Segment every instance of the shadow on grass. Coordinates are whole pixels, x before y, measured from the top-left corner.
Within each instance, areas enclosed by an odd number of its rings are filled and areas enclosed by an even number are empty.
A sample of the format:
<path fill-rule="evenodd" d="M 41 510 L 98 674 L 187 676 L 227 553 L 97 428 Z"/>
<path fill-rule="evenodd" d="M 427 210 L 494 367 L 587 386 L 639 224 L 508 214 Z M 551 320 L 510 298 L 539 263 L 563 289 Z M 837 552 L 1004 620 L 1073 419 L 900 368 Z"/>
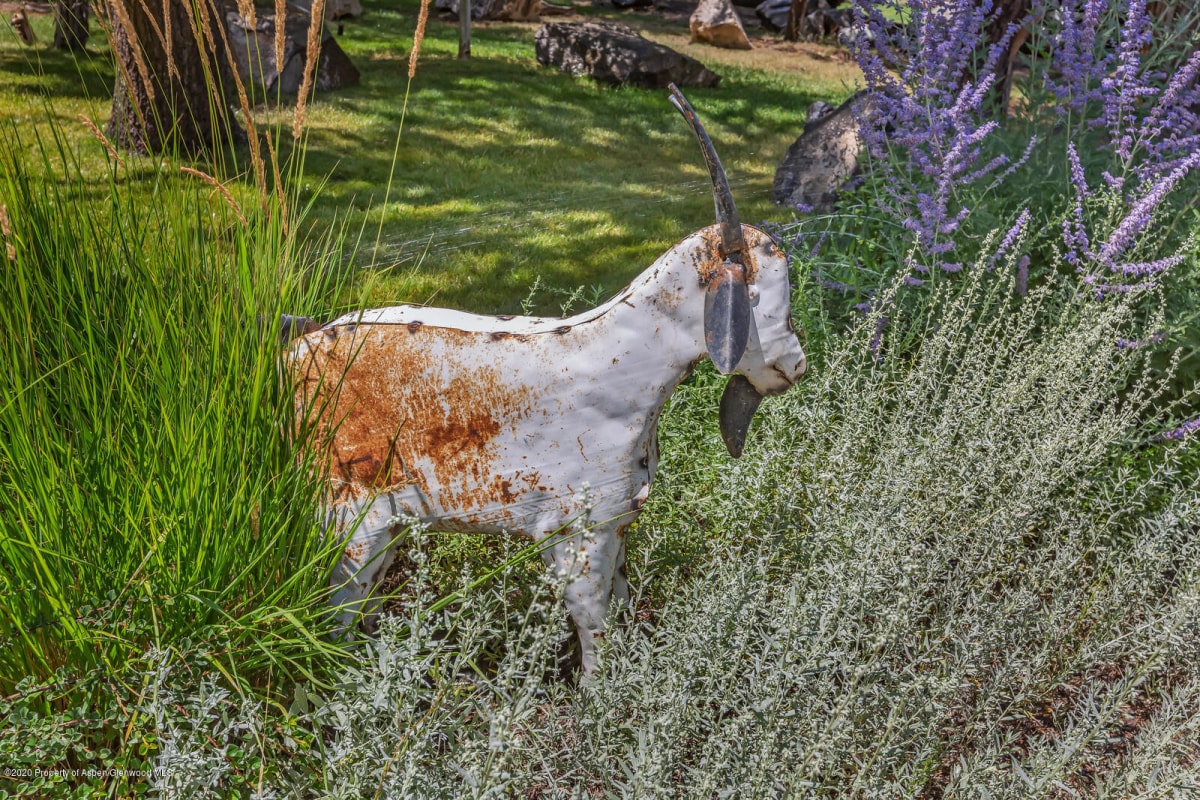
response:
<path fill-rule="evenodd" d="M 348 23 L 340 42 L 362 73 L 362 85 L 345 91 L 318 95 L 310 107 L 300 202 L 311 203 L 310 220 L 319 230 L 337 224 L 362 234 L 352 265 L 369 268 L 370 288 L 339 299 L 339 305 L 433 302 L 492 314 L 518 311 L 535 279 L 552 290 L 600 286 L 610 295 L 684 235 L 713 221 L 708 179 L 693 138 L 662 92 L 604 86 L 538 65 L 532 52 L 535 26 L 489 22 L 475 27 L 472 60 L 457 60 L 457 23 L 431 18 L 405 113 L 408 60 L 418 3 L 404 0 Z M 775 166 L 802 126 L 803 110 L 812 100 L 829 96 L 829 86 L 746 68 L 719 66 L 725 78 L 720 89 L 688 91 L 722 155 L 746 222 L 782 215 L 766 198 Z M 101 98 L 111 93 L 112 68 L 105 51 L 77 63 L 68 55 L 42 50 L 37 63 L 0 49 L 0 73 L 20 74 L 54 105 L 67 98 Z M 259 108 L 266 129 L 279 125 L 282 159 L 297 156 L 290 138 L 291 108 Z M 558 313 L 553 297 L 534 305 L 540 313 Z M 403 117 L 403 133 L 396 151 L 396 133 Z M 221 178 L 239 178 L 232 167 Z M 243 150 L 234 162 L 249 161 Z"/>

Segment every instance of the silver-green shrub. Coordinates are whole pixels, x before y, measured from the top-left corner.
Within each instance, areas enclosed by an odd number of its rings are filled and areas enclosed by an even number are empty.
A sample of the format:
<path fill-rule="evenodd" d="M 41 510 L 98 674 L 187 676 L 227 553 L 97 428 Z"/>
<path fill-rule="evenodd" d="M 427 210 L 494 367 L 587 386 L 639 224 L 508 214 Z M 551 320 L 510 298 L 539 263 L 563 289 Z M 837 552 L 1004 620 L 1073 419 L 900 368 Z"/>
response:
<path fill-rule="evenodd" d="M 1147 297 L 1120 295 L 1100 299 L 1061 284 L 1018 297 L 1009 278 L 979 266 L 920 314 L 878 303 L 891 317 L 882 341 L 872 318 L 839 339 L 802 389 L 768 404 L 748 455 L 721 468 L 668 476 L 639 529 L 643 585 L 656 599 L 654 613 L 614 626 L 598 679 L 576 687 L 555 668 L 564 622 L 552 580 L 524 605 L 510 602 L 515 575 L 449 609 L 429 615 L 419 585 L 404 616 L 389 622 L 307 720 L 322 735 L 304 756 L 312 765 L 308 784 L 280 791 L 321 797 L 1182 797 L 1200 791 L 1197 742 L 1200 725 L 1200 483 L 1180 466 L 1185 444 L 1154 444 L 1147 432 L 1158 387 L 1145 379 L 1142 350 L 1117 345 L 1159 324 Z M 688 464 L 713 452 L 712 436 L 667 421 L 666 466 L 673 448 L 687 448 Z M 688 570 L 671 570 L 657 554 L 698 536 L 706 539 Z M 669 415 L 688 420 L 711 396 L 687 392 Z M 163 753 L 205 745 L 183 731 Z"/>

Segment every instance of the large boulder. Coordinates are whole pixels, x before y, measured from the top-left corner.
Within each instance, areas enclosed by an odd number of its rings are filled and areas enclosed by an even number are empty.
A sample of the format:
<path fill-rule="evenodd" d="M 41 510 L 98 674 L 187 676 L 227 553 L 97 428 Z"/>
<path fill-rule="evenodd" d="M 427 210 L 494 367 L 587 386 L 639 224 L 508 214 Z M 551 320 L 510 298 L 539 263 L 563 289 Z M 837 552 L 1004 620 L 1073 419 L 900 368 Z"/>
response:
<path fill-rule="evenodd" d="M 298 10 L 289 10 L 284 21 L 283 61 L 277 64 L 275 44 L 276 19 L 273 12 L 258 10 L 253 27 L 235 10 L 226 14 L 226 25 L 235 68 L 243 82 L 254 87 L 257 96 L 275 100 L 281 95 L 297 94 L 301 88 L 307 57 L 307 40 L 310 23 L 309 15 Z M 320 44 L 317 69 L 313 82 L 315 91 L 323 91 L 359 85 L 360 74 L 332 36 L 327 31 Z"/>
<path fill-rule="evenodd" d="M 350 17 L 360 17 L 364 13 L 360 0 L 326 0 L 324 14 L 326 20 L 338 20 Z M 294 10 L 311 14 L 313 0 L 289 0 L 288 5 Z"/>
<path fill-rule="evenodd" d="M 326 9 L 326 19 L 337 20 L 349 17 L 361 17 L 363 13 L 363 9 L 360 0 L 327 0 Z"/>
<path fill-rule="evenodd" d="M 776 204 L 794 208 L 811 208 L 815 211 L 828 211 L 832 209 L 841 188 L 859 169 L 859 161 L 863 148 L 859 128 L 861 118 L 868 109 L 869 95 L 861 91 L 831 112 L 825 103 L 810 106 L 809 119 L 803 132 L 788 150 L 775 175 L 771 198 Z"/>
<path fill-rule="evenodd" d="M 742 25 L 741 21 L 730 0 L 700 0 L 698 7 L 691 17 L 689 23 L 692 42 L 704 42 L 715 46 L 733 49 L 751 49 L 751 44 Z"/>
<path fill-rule="evenodd" d="M 791 5 L 791 0 L 764 0 L 755 7 L 756 14 L 766 28 L 777 31 L 785 30 L 788 23 Z"/>
<path fill-rule="evenodd" d="M 716 87 L 719 77 L 694 59 L 645 38 L 628 26 L 612 23 L 580 23 L 548 23 L 541 26 L 535 36 L 535 52 L 539 64 L 556 66 L 574 75 L 588 75 L 597 80 L 617 85 L 630 85 L 651 89 L 662 89 L 672 82 L 682 86 Z"/>
<path fill-rule="evenodd" d="M 471 20 L 491 19 L 506 4 L 507 0 L 471 0 Z M 459 14 L 459 0 L 435 0 L 434 7 L 440 10 L 449 12 L 453 16 L 457 18 Z"/>

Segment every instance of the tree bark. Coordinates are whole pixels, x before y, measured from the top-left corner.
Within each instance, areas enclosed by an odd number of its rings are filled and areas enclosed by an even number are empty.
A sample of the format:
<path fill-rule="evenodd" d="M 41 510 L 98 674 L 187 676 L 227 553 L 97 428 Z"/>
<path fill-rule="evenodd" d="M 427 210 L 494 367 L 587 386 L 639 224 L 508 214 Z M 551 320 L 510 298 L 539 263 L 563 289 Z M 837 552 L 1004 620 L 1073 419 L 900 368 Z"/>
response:
<path fill-rule="evenodd" d="M 245 134 L 232 115 L 226 98 L 232 82 L 222 0 L 168 0 L 164 2 L 143 2 L 139 0 L 110 0 L 114 49 L 118 62 L 111 117 L 105 133 L 119 146 L 140 153 L 162 153 L 178 149 L 181 153 L 198 154 L 224 143 L 245 142 Z"/>
<path fill-rule="evenodd" d="M 56 22 L 54 38 L 52 45 L 54 49 L 73 51 L 84 50 L 89 37 L 89 0 L 56 0 L 54 5 Z"/>
<path fill-rule="evenodd" d="M 1032 0 L 998 0 L 993 9 L 993 16 L 986 30 L 989 45 L 994 44 L 1002 40 L 1011 24 L 1024 24 L 1012 37 L 1005 52 L 1001 56 L 996 65 L 996 82 L 992 97 L 995 111 L 998 118 L 1003 120 L 1007 115 L 1010 103 L 1013 78 L 1017 56 L 1030 35 L 1028 24 L 1028 19 L 1032 9 Z"/>
<path fill-rule="evenodd" d="M 804 19 L 808 12 L 808 0 L 791 0 L 787 25 L 784 35 L 784 40 L 794 42 L 799 40 Z"/>
<path fill-rule="evenodd" d="M 471 0 L 459 0 L 458 6 L 460 27 L 459 34 L 459 38 L 458 59 L 469 59 L 471 47 L 472 5 Z"/>

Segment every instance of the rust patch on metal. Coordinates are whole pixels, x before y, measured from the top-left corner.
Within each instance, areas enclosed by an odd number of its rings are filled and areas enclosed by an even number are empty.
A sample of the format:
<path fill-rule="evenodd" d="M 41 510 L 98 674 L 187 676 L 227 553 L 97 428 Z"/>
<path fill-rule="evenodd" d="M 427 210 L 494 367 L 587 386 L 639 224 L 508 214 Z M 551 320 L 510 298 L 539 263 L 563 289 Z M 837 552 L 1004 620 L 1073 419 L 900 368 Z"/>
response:
<path fill-rule="evenodd" d="M 423 325 L 422 321 L 417 321 L 413 321 L 408 323 L 407 328 L 409 332 L 414 334 L 418 332 Z"/>
<path fill-rule="evenodd" d="M 566 334 L 572 330 L 572 326 L 568 325 L 564 325 L 554 329 L 553 333 L 560 335 Z"/>
<path fill-rule="evenodd" d="M 665 288 L 658 293 L 654 298 L 653 302 L 668 313 L 674 313 L 683 301 L 682 292 L 678 287 L 669 289 Z"/>
<path fill-rule="evenodd" d="M 719 227 L 713 226 L 699 232 L 704 247 L 693 255 L 693 265 L 700 277 L 703 284 L 707 285 L 715 276 L 723 264 L 722 251 L 722 241 Z M 743 253 L 744 266 L 747 284 L 756 283 L 758 272 L 758 249 L 764 246 L 764 239 L 767 247 L 774 248 L 774 244 L 766 234 L 748 226 L 743 226 L 743 234 L 747 245 Z"/>
<path fill-rule="evenodd" d="M 368 556 L 370 552 L 370 548 L 366 542 L 352 542 L 343 550 L 343 557 L 356 565 L 361 565 Z"/>
<path fill-rule="evenodd" d="M 494 365 L 463 360 L 467 351 L 454 342 L 466 332 L 427 326 L 419 339 L 406 335 L 399 326 L 362 325 L 355 336 L 342 336 L 331 342 L 318 342 L 302 369 L 299 389 L 306 408 L 320 410 L 319 431 L 328 436 L 332 431 L 330 453 L 333 482 L 344 482 L 346 495 L 357 498 L 374 491 L 391 491 L 414 483 L 443 508 L 470 509 L 511 502 L 520 494 L 493 466 L 504 436 L 537 405 L 532 388 L 516 385 Z"/>
<path fill-rule="evenodd" d="M 493 342 L 497 342 L 511 339 L 523 343 L 528 341 L 530 337 L 528 334 L 508 332 L 506 331 L 494 331 L 488 335 Z"/>

